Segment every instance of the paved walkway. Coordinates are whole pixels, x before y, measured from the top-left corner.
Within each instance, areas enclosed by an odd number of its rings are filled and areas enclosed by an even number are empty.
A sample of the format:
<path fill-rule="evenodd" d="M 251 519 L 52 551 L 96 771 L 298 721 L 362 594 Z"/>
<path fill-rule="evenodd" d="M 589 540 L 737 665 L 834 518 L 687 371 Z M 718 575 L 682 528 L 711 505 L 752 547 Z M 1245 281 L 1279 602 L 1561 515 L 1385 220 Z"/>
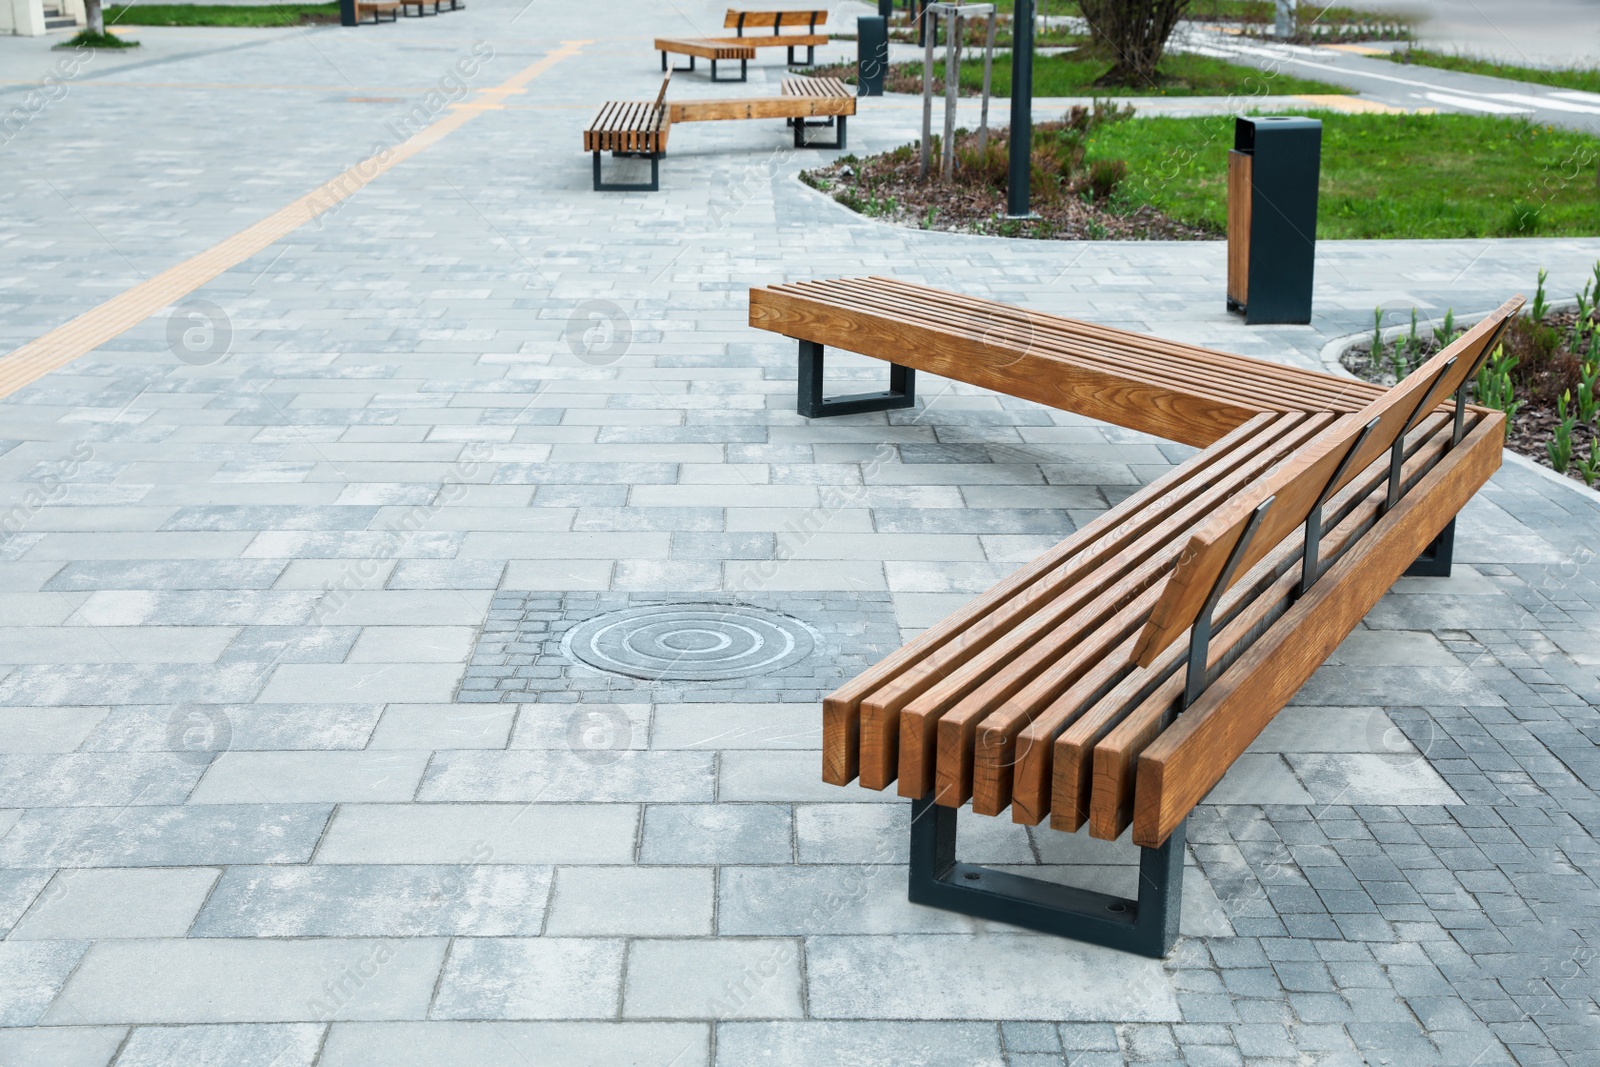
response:
<path fill-rule="evenodd" d="M 884 273 L 1312 366 L 1330 339 L 1365 328 L 1374 306 L 1482 312 L 1550 267 L 1553 294 L 1579 287 L 1600 241 L 1325 243 L 1314 324 L 1248 331 L 1222 312 L 1221 244 L 1032 244 L 916 232 L 863 222 L 790 178 L 804 164 L 775 122 L 676 130 L 660 194 L 594 195 L 577 131 L 601 98 L 651 94 L 659 80 L 648 37 L 692 28 L 642 3 L 608 16 L 475 0 L 466 12 L 372 29 L 229 35 L 147 31 L 145 65 L 82 73 L 0 147 L 0 350 L 20 347 L 124 293 L 215 278 L 0 403 L 0 628 L 0 1064 L 608 1064 L 1591 1063 L 1597 1054 L 1594 950 L 1600 732 L 1596 496 L 1509 465 L 1463 517 L 1454 579 L 1402 581 L 1194 817 L 1183 941 L 1163 964 L 909 906 L 903 899 L 905 804 L 817 781 L 817 694 L 1168 468 L 1185 450 L 1044 408 L 929 380 L 916 411 L 808 423 L 793 415 L 793 350 L 744 324 L 748 285 L 836 273 Z M 794 654 L 760 672 L 652 685 L 593 666 L 621 653 L 585 622 L 601 613 L 732 600 L 759 626 L 786 619 Z M 975 859 L 1101 886 L 1126 885 L 1128 848 L 975 819 L 965 834 Z M 218 243 L 440 121 L 418 153 L 304 208 L 305 219 L 224 269 Z M 915 114 L 866 102 L 850 136 L 860 152 L 906 141 Z M 6 71 L 49 59 L 34 42 L 0 40 Z M 780 68 L 762 60 L 747 88 L 775 89 Z M 839 377 L 876 378 L 879 367 L 840 358 Z"/>

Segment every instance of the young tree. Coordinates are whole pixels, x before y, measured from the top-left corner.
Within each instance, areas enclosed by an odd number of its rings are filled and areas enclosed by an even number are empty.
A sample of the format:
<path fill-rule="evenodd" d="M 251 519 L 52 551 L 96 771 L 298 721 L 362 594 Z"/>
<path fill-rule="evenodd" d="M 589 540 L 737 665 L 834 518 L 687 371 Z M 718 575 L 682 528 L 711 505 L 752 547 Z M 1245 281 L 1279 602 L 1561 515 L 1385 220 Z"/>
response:
<path fill-rule="evenodd" d="M 1087 21 L 1092 44 L 1114 61 L 1111 69 L 1097 80 L 1097 84 L 1107 86 L 1151 86 L 1157 83 L 1156 68 L 1164 52 L 1166 43 L 1176 24 L 1187 11 L 1191 0 L 1079 0 L 1080 12 Z"/>
<path fill-rule="evenodd" d="M 101 0 L 84 0 L 87 33 L 102 38 L 106 33 Z"/>

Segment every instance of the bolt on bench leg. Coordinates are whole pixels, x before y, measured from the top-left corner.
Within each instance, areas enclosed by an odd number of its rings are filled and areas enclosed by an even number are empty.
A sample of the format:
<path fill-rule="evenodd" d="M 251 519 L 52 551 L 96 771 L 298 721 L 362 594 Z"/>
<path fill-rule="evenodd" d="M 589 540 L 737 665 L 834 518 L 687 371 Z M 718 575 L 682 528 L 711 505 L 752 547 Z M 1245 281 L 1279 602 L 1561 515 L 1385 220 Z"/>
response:
<path fill-rule="evenodd" d="M 890 364 L 890 387 L 887 391 L 849 395 L 828 399 L 823 398 L 824 345 L 800 339 L 797 413 L 809 419 L 890 410 L 913 407 L 915 402 L 915 373 L 913 369 L 895 364 Z"/>
<path fill-rule="evenodd" d="M 1139 889 L 1136 901 L 959 862 L 956 857 L 957 810 L 935 804 L 931 797 L 912 801 L 908 900 L 912 902 L 1157 958 L 1166 956 L 1178 934 L 1187 823 L 1181 823 L 1159 849 L 1140 849 Z"/>

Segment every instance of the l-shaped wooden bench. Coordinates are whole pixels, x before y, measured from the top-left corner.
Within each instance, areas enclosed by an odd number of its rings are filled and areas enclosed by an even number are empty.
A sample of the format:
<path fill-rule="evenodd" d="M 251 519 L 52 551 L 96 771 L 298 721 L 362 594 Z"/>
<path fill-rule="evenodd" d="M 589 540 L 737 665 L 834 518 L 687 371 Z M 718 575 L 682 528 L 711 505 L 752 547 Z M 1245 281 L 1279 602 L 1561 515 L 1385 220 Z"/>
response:
<path fill-rule="evenodd" d="M 664 155 L 672 123 L 751 119 L 784 118 L 793 127 L 794 147 L 843 149 L 846 145 L 848 117 L 856 115 L 856 97 L 840 79 L 796 77 L 782 80 L 779 97 L 665 101 L 671 77 L 668 72 L 654 101 L 608 101 L 584 133 L 584 150 L 592 153 L 595 191 L 656 191 L 659 187 L 659 159 Z M 603 183 L 601 175 L 601 153 L 609 150 L 614 156 L 640 156 L 651 160 L 651 178 L 648 184 Z M 833 143 L 808 141 L 806 130 L 819 125 L 836 125 Z M 825 123 L 811 123 L 816 118 L 826 119 Z"/>
<path fill-rule="evenodd" d="M 883 279 L 856 279 L 752 289 L 750 323 L 800 340 L 800 412 L 815 416 L 910 406 L 916 368 L 1195 445 L 1203 450 L 832 694 L 824 702 L 823 777 L 830 783 L 897 789 L 913 802 L 910 898 L 914 901 L 1157 956 L 1176 939 L 1187 814 L 1402 573 L 1448 574 L 1452 518 L 1500 464 L 1504 416 L 1466 403 L 1466 387 L 1522 300 L 1510 300 L 1391 390 Z M 1139 899 L 1128 900 L 959 863 L 955 855 L 955 810 L 969 801 L 977 814 L 1012 813 L 1013 821 L 1116 839 L 1129 829 L 1141 852 Z M 885 358 L 897 367 L 890 391 L 829 401 L 820 398 L 823 344 Z"/>
<path fill-rule="evenodd" d="M 817 26 L 827 20 L 827 10 L 747 11 L 727 9 L 724 28 L 737 30 L 734 37 L 680 38 L 657 38 L 653 44 L 660 54 L 662 71 L 668 71 L 668 53 L 689 56 L 688 67 L 670 69 L 686 72 L 694 71 L 697 57 L 709 60 L 711 81 L 747 81 L 747 63 L 756 57 L 756 49 L 767 47 L 787 47 L 787 64 L 796 65 L 794 49 L 801 46 L 807 47 L 806 66 L 815 62 L 815 47 L 829 42 L 828 34 L 817 32 Z M 741 76 L 737 79 L 717 77 L 717 62 L 739 60 Z M 771 34 L 745 34 L 745 29 L 771 29 Z M 782 32 L 785 27 L 804 27 L 804 32 L 788 34 Z"/>

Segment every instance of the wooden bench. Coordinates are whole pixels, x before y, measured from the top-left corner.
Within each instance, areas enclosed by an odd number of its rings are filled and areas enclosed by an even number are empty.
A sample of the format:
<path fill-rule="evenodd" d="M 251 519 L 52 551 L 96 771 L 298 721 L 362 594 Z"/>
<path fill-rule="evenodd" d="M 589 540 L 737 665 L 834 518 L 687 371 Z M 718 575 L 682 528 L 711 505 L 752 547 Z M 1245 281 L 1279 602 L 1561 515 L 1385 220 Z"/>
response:
<path fill-rule="evenodd" d="M 846 145 L 846 120 L 856 113 L 856 98 L 849 86 L 838 79 L 796 77 L 783 80 L 780 97 L 673 101 L 668 108 L 673 123 L 752 119 L 783 118 L 793 127 L 795 147 L 843 149 Z M 809 142 L 805 136 L 805 129 L 811 128 L 810 119 L 827 118 L 817 126 L 838 124 L 833 143 Z"/>
<path fill-rule="evenodd" d="M 1283 366 L 884 278 L 854 278 L 771 286 L 750 291 L 750 324 L 799 340 L 799 413 L 812 418 L 909 407 L 914 404 L 914 372 L 918 369 L 1202 448 L 1261 412 L 1356 411 L 1383 391 L 1377 386 L 1320 372 Z M 831 345 L 891 363 L 889 391 L 826 399 L 821 395 L 824 348 Z"/>
<path fill-rule="evenodd" d="M 371 13 L 374 24 L 381 21 L 381 14 L 388 13 L 390 21 L 397 21 L 403 6 L 400 0 L 356 0 L 355 10 L 357 23 L 361 21 L 366 14 Z"/>
<path fill-rule="evenodd" d="M 797 65 L 794 53 L 795 47 L 807 47 L 806 65 L 813 65 L 815 46 L 828 43 L 828 34 L 816 32 L 818 24 L 827 22 L 827 10 L 783 11 L 738 11 L 730 8 L 725 15 L 724 28 L 737 30 L 735 37 L 705 38 L 657 38 L 654 45 L 661 57 L 662 71 L 668 71 L 668 53 L 687 55 L 690 59 L 687 67 L 673 69 L 682 72 L 694 72 L 697 57 L 710 60 L 710 78 L 714 81 L 747 81 L 747 62 L 755 57 L 757 48 L 786 46 L 788 65 Z M 740 61 L 739 79 L 717 77 L 717 61 Z M 803 27 L 804 33 L 783 34 L 784 27 Z M 747 30 L 770 29 L 770 34 L 745 34 Z"/>
<path fill-rule="evenodd" d="M 663 81 L 655 101 L 615 101 L 605 103 L 583 135 L 584 150 L 593 154 L 593 186 L 596 191 L 657 191 L 659 187 L 659 159 L 665 153 L 672 118 L 664 101 L 671 77 L 670 71 Z M 614 157 L 627 156 L 649 158 L 651 166 L 650 183 L 606 183 L 602 182 L 601 153 L 610 151 Z"/>
<path fill-rule="evenodd" d="M 1408 566 L 1444 536 L 1457 512 L 1500 464 L 1504 416 L 1465 404 L 1466 385 L 1521 302 L 1509 302 L 1391 390 L 1362 389 L 1355 407 L 1336 389 L 1326 394 L 1341 403 L 1286 410 L 1239 395 L 1234 358 L 1181 345 L 1160 417 L 1131 412 L 1120 425 L 1171 424 L 1176 413 L 1213 391 L 1227 400 L 1202 451 L 825 699 L 823 777 L 830 783 L 897 789 L 913 801 L 910 896 L 913 901 L 1152 955 L 1164 955 L 1176 938 L 1187 814 Z M 968 801 L 979 815 L 1011 810 L 1014 821 L 1115 839 L 1130 827 L 1141 854 L 1138 900 L 1126 900 L 957 862 L 954 810 Z M 1014 312 L 1008 321 L 1032 320 L 1036 344 L 1020 345 L 1003 331 L 975 334 L 959 297 L 942 356 L 964 350 L 968 379 L 995 380 L 1029 360 L 1056 356 L 1065 345 L 1055 318 Z M 1136 364 L 1152 339 L 1078 323 L 1073 338 L 1122 348 Z M 937 324 L 915 320 L 908 303 L 896 309 L 909 331 L 898 352 L 923 354 L 922 333 L 938 334 Z M 1054 393 L 1057 406 L 1101 411 L 1104 402 L 1077 384 Z M 837 337 L 815 308 L 802 327 L 787 307 L 790 336 Z M 1149 374 L 1137 392 L 1117 394 L 1129 405 L 1148 400 L 1159 379 Z M 753 290 L 752 322 L 773 312 L 768 290 Z M 1029 365 L 1028 381 L 1069 367 L 1063 360 Z M 1270 381 L 1280 367 L 1245 359 Z M 848 348 L 878 340 L 865 331 Z M 1234 418 L 1247 399 L 1258 409 Z"/>

